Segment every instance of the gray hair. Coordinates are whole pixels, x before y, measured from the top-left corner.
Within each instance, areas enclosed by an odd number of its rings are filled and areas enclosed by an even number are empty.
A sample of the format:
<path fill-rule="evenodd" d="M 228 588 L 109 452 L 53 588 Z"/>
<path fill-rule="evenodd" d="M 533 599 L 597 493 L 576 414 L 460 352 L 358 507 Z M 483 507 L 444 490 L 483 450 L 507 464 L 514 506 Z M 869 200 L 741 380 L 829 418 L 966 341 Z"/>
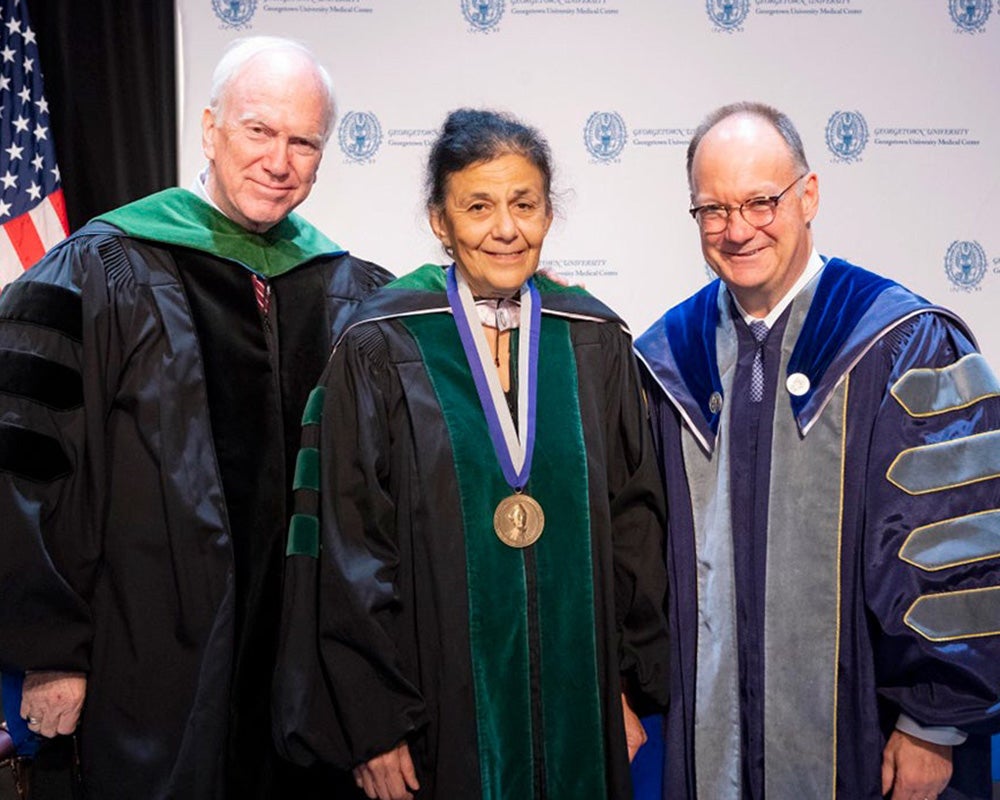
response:
<path fill-rule="evenodd" d="M 692 169 L 695 153 L 705 135 L 715 126 L 726 119 L 735 116 L 747 116 L 765 121 L 777 131 L 786 144 L 798 171 L 804 173 L 810 170 L 800 135 L 789 117 L 775 108 L 762 102 L 748 101 L 741 101 L 720 107 L 710 113 L 697 128 L 688 146 L 686 167 L 689 187 L 693 192 L 692 177 Z"/>
<path fill-rule="evenodd" d="M 248 62 L 261 53 L 270 52 L 290 52 L 302 54 L 313 64 L 316 74 L 325 90 L 326 106 L 324 117 L 324 141 L 329 139 L 333 129 L 335 113 L 335 104 L 332 81 L 328 72 L 319 62 L 310 49 L 298 41 L 274 36 L 254 36 L 234 40 L 224 53 L 213 73 L 209 99 L 209 107 L 214 115 L 218 116 L 222 108 L 223 100 L 230 85 L 239 75 Z"/>

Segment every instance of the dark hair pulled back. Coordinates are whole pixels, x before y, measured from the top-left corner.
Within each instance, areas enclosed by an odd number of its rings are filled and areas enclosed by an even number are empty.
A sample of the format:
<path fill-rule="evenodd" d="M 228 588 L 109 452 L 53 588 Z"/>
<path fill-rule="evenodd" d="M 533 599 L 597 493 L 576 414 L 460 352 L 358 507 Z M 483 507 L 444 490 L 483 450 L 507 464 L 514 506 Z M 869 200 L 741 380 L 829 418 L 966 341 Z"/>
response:
<path fill-rule="evenodd" d="M 428 160 L 426 179 L 427 207 L 439 209 L 443 207 L 449 176 L 472 165 L 487 162 L 507 154 L 521 155 L 530 161 L 541 173 L 546 204 L 551 209 L 551 185 L 552 177 L 551 154 L 548 143 L 538 130 L 521 122 L 510 114 L 486 110 L 463 108 L 449 113 L 436 140 L 432 146 Z"/>

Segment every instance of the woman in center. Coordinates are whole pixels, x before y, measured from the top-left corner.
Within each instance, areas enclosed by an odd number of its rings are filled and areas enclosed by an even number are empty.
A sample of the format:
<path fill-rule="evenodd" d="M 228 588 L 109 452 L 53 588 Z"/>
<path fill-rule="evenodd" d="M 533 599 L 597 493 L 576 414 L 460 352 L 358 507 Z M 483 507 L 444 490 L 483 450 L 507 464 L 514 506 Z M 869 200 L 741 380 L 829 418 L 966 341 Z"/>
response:
<path fill-rule="evenodd" d="M 667 695 L 666 581 L 662 555 L 664 504 L 628 335 L 616 315 L 580 288 L 565 287 L 534 273 L 552 220 L 550 153 L 539 132 L 504 114 L 464 109 L 450 114 L 431 152 L 428 169 L 429 223 L 454 265 L 425 266 L 385 287 L 362 306 L 335 351 L 310 408 L 305 436 L 320 449 L 318 526 L 309 514 L 296 516 L 290 537 L 290 577 L 317 564 L 319 659 L 315 690 L 302 692 L 314 720 L 317 703 L 329 703 L 340 730 L 293 732 L 320 759 L 353 769 L 357 784 L 370 798 L 438 798 L 442 800 L 602 800 L 631 797 L 629 759 L 644 738 L 633 709 L 660 709 Z M 319 547 L 310 544 L 310 531 L 319 529 Z"/>

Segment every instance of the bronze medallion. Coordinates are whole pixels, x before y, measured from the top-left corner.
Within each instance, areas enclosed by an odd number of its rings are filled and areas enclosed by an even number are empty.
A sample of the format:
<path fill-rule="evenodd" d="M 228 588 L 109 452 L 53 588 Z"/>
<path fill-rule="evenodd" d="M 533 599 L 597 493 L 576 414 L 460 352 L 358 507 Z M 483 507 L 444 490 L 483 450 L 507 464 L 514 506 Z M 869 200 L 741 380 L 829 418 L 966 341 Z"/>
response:
<path fill-rule="evenodd" d="M 493 519 L 495 532 L 500 540 L 509 546 L 519 548 L 530 546 L 540 538 L 544 527 L 544 513 L 537 501 L 525 494 L 514 494 L 503 499 L 496 508 Z"/>

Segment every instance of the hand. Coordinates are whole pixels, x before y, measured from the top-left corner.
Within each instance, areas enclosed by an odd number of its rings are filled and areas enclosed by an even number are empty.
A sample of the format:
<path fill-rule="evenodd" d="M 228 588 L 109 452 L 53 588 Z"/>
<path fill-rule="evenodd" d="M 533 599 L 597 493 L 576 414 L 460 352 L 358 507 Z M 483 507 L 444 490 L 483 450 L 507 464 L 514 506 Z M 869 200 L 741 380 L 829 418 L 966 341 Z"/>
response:
<path fill-rule="evenodd" d="M 581 288 L 585 288 L 585 284 L 581 282 L 572 285 L 569 280 L 558 274 L 555 270 L 548 268 L 539 268 L 537 272 L 552 281 L 564 287 L 577 286 Z"/>
<path fill-rule="evenodd" d="M 28 673 L 24 678 L 20 711 L 21 717 L 27 720 L 29 730 L 49 738 L 72 733 L 76 728 L 85 698 L 87 679 L 84 673 L 74 672 L 40 671 Z"/>
<path fill-rule="evenodd" d="M 640 747 L 646 743 L 648 737 L 640 720 L 630 707 L 624 693 L 621 696 L 628 755 L 629 762 L 632 762 Z"/>
<path fill-rule="evenodd" d="M 405 740 L 392 749 L 354 768 L 353 772 L 356 785 L 363 790 L 369 798 L 381 800 L 412 800 L 414 791 L 418 791 L 420 787 L 416 777 L 415 769 Z"/>
<path fill-rule="evenodd" d="M 887 796 L 891 788 L 891 800 L 934 800 L 946 787 L 952 775 L 952 747 L 930 743 L 895 729 L 890 736 L 883 753 L 882 770 L 882 793 Z"/>

